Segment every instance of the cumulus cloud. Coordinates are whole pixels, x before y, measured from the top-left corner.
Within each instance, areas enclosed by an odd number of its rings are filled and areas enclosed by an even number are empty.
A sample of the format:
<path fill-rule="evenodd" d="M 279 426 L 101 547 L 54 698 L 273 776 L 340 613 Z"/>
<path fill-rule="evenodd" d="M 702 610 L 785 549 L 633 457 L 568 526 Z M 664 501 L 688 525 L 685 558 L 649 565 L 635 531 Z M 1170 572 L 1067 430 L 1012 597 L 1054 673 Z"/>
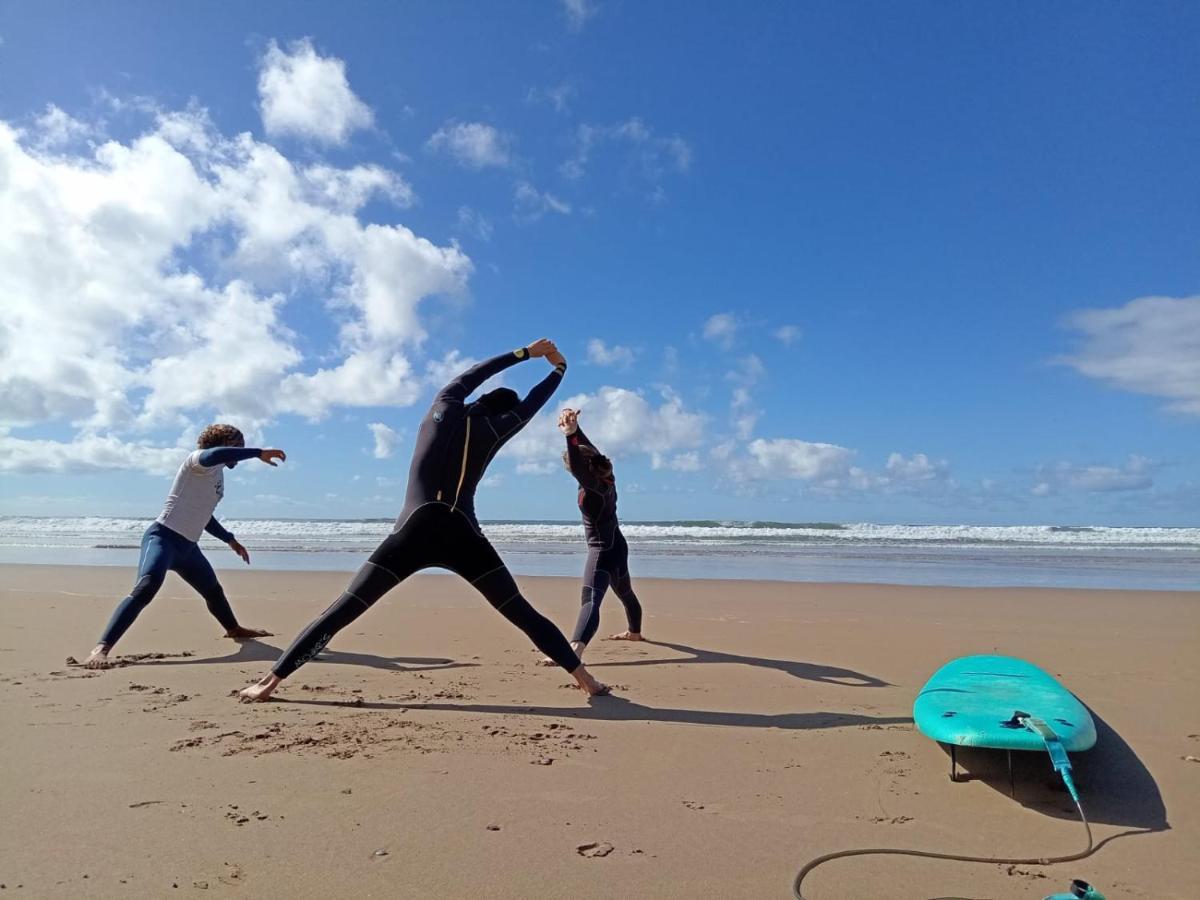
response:
<path fill-rule="evenodd" d="M 800 339 L 802 335 L 801 329 L 797 326 L 793 325 L 785 325 L 777 328 L 772 332 L 773 337 L 780 341 L 784 346 L 790 346 Z"/>
<path fill-rule="evenodd" d="M 1035 483 L 1030 491 L 1035 496 L 1045 496 L 1066 491 L 1100 493 L 1147 490 L 1153 487 L 1154 464 L 1149 458 L 1132 454 L 1122 466 L 1084 465 L 1062 462 L 1040 466 L 1035 473 Z"/>
<path fill-rule="evenodd" d="M 656 400 L 649 400 L 640 393 L 622 388 L 605 386 L 594 394 L 581 394 L 567 398 L 560 406 L 581 409 L 580 424 L 590 438 L 605 454 L 617 459 L 642 455 L 662 461 L 671 454 L 702 446 L 707 416 L 687 409 L 681 398 L 666 388 Z M 561 455 L 563 439 L 556 426 L 557 410 L 543 414 L 528 425 L 511 443 L 511 451 L 522 463 L 552 465 Z"/>
<path fill-rule="evenodd" d="M 930 481 L 946 476 L 948 465 L 945 460 L 933 461 L 925 453 L 916 453 L 907 459 L 901 453 L 890 453 L 885 467 L 886 477 L 891 480 L 899 482 L 909 482 Z"/>
<path fill-rule="evenodd" d="M 412 193 L 399 177 L 380 168 L 298 164 L 247 134 L 227 138 L 218 132 L 201 108 L 157 112 L 151 125 L 126 143 L 110 140 L 77 155 L 45 153 L 39 129 L 23 133 L 0 121 L 0 288 L 0 427 L 13 428 L 64 422 L 77 428 L 75 441 L 45 453 L 47 470 L 83 451 L 109 469 L 118 459 L 143 468 L 133 456 L 112 451 L 133 436 L 218 414 L 249 432 L 284 413 L 320 418 L 333 407 L 412 403 L 423 381 L 410 362 L 426 338 L 418 307 L 430 296 L 461 292 L 471 272 L 471 262 L 456 246 L 437 246 L 401 225 L 365 224 L 354 213 L 374 195 L 406 204 Z M 294 316 L 310 325 L 324 316 L 333 344 L 298 335 L 290 323 Z M 9 436 L 10 460 L 24 446 Z"/>
<path fill-rule="evenodd" d="M 855 451 L 834 444 L 809 442 L 797 439 L 786 438 L 764 439 L 760 438 L 747 443 L 745 455 L 731 460 L 730 466 L 734 479 L 747 481 L 764 480 L 798 480 L 834 486 L 848 479 L 861 477 L 862 472 L 851 465 Z"/>
<path fill-rule="evenodd" d="M 372 126 L 373 111 L 352 92 L 346 77 L 345 63 L 337 58 L 319 56 L 308 38 L 290 44 L 286 52 L 272 40 L 260 62 L 258 88 L 263 125 L 268 135 L 294 135 L 329 144 L 343 144 L 354 130 Z"/>
<path fill-rule="evenodd" d="M 634 362 L 634 352 L 630 348 L 620 345 L 607 346 L 603 340 L 594 337 L 588 342 L 587 351 L 588 361 L 596 365 L 626 368 Z"/>
<path fill-rule="evenodd" d="M 575 153 L 560 165 L 559 172 L 565 179 L 578 180 L 585 176 L 596 152 L 605 146 L 620 148 L 642 178 L 656 185 L 667 173 L 686 174 L 691 166 L 693 152 L 690 144 L 679 135 L 661 136 L 641 119 L 636 117 L 613 125 L 582 124 L 575 130 Z"/>
<path fill-rule="evenodd" d="M 580 32 L 589 20 L 597 14 L 599 7 L 595 0 L 561 0 L 562 7 L 568 30 L 575 32 Z"/>
<path fill-rule="evenodd" d="M 1076 312 L 1067 319 L 1067 326 L 1081 333 L 1081 345 L 1076 352 L 1059 360 L 1084 374 L 1122 390 L 1165 398 L 1170 411 L 1200 416 L 1200 296 L 1178 298 L 1150 296 L 1136 299 L 1116 309 L 1089 309 Z"/>
<path fill-rule="evenodd" d="M 374 436 L 374 445 L 373 454 L 375 459 L 387 459 L 392 457 L 402 437 L 399 433 L 383 423 L 370 423 L 368 427 Z"/>
<path fill-rule="evenodd" d="M 429 150 L 448 154 L 462 166 L 476 170 L 488 167 L 507 167 L 510 162 L 509 139 L 494 127 L 483 123 L 468 123 L 448 122 L 429 138 L 426 145 Z"/>
<path fill-rule="evenodd" d="M 540 191 L 527 181 L 517 182 L 514 193 L 514 218 L 520 223 L 530 223 L 541 219 L 546 213 L 551 212 L 568 216 L 571 212 L 571 206 L 551 193 Z"/>
<path fill-rule="evenodd" d="M 36 119 L 35 126 L 37 146 L 42 150 L 55 149 L 98 134 L 99 129 L 72 117 L 54 104 L 48 104 L 44 113 Z"/>
<path fill-rule="evenodd" d="M 730 349 L 735 343 L 740 326 L 736 317 L 731 313 L 719 313 L 712 316 L 705 322 L 702 333 L 704 339 L 714 342 L 724 349 Z"/>
<path fill-rule="evenodd" d="M 128 469 L 138 469 L 162 475 L 174 474 L 190 449 L 181 447 L 157 447 L 125 442 L 112 435 L 80 434 L 70 443 L 40 439 L 21 439 L 0 431 L 0 471 L 15 473 L 49 472 L 71 474 Z"/>

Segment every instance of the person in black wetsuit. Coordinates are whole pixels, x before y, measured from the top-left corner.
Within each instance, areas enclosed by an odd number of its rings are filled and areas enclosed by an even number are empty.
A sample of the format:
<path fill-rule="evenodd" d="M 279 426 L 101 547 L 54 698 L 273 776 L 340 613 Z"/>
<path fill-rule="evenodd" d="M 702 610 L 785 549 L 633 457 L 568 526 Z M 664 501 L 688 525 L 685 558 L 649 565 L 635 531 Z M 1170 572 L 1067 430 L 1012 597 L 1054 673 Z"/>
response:
<path fill-rule="evenodd" d="M 508 570 L 482 532 L 474 512 L 474 492 L 493 456 L 538 412 L 561 382 L 567 364 L 552 342 L 543 339 L 470 368 L 437 394 L 417 433 L 405 502 L 392 533 L 380 544 L 337 600 L 301 633 L 261 681 L 239 693 L 243 701 L 265 701 L 281 681 L 318 654 L 333 637 L 414 572 L 433 566 L 448 569 L 471 583 L 499 613 L 523 631 L 544 654 L 574 676 L 580 688 L 590 695 L 609 693 L 587 671 L 560 631 L 525 600 Z M 466 397 L 493 375 L 531 357 L 545 357 L 555 369 L 522 400 L 511 389 L 498 388 L 469 403 Z"/>
<path fill-rule="evenodd" d="M 601 602 L 610 586 L 624 606 L 629 629 L 608 639 L 641 641 L 642 608 L 632 587 L 628 564 L 628 545 L 620 529 L 617 513 L 617 492 L 611 461 L 596 448 L 578 426 L 579 410 L 563 409 L 557 424 L 566 437 L 567 448 L 563 455 L 565 465 L 579 484 L 578 498 L 588 549 L 581 591 L 581 606 L 571 644 L 580 658 L 598 629 Z"/>

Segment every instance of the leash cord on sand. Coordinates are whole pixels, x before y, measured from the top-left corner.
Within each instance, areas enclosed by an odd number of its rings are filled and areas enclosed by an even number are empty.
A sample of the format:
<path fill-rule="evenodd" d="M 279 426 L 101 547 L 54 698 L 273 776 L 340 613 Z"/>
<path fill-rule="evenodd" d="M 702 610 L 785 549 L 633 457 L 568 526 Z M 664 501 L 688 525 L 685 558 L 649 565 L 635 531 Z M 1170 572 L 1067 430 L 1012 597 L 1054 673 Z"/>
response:
<path fill-rule="evenodd" d="M 821 856 L 810 861 L 799 870 L 793 882 L 793 897 L 797 900 L 806 900 L 801 891 L 801 884 L 808 873 L 822 864 L 836 859 L 864 855 L 900 855 L 974 863 L 1035 865 L 1042 866 L 1079 860 L 1090 856 L 1095 850 L 1091 828 L 1078 798 L 1073 798 L 1081 820 L 1087 832 L 1087 847 L 1082 851 L 1069 855 L 1047 858 L 1007 858 L 972 856 L 911 849 L 885 848 L 867 848 L 839 851 Z M 934 900 L 970 900 L 970 898 L 942 897 Z"/>

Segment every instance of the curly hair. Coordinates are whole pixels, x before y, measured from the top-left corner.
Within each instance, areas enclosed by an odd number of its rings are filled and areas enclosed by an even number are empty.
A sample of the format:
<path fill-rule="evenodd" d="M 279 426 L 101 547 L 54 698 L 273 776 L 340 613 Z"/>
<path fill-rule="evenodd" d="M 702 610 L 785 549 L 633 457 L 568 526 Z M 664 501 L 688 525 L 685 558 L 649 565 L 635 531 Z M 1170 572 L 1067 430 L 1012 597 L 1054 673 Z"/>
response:
<path fill-rule="evenodd" d="M 232 425 L 224 424 L 212 424 L 203 429 L 197 440 L 197 448 L 204 449 L 219 447 L 245 447 L 245 440 L 241 431 Z"/>

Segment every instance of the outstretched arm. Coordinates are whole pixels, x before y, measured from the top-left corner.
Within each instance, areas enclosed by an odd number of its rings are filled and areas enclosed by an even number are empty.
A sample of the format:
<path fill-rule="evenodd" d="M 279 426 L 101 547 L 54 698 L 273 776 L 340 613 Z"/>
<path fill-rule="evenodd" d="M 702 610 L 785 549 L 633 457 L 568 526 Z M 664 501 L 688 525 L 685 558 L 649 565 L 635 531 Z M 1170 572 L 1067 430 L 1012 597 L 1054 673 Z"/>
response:
<path fill-rule="evenodd" d="M 528 421 L 545 405 L 561 382 L 566 370 L 566 361 L 559 355 L 554 370 L 540 382 L 532 388 L 525 398 L 511 411 L 524 423 Z"/>
<path fill-rule="evenodd" d="M 451 400 L 462 401 L 491 377 L 525 359 L 545 356 L 551 351 L 557 352 L 552 341 L 542 338 L 527 346 L 500 355 L 480 363 L 469 369 L 445 386 L 439 393 L 437 399 L 442 401 Z"/>
<path fill-rule="evenodd" d="M 262 454 L 262 450 L 258 448 L 234 447 L 218 447 L 202 450 L 199 455 L 198 460 L 199 465 L 209 468 L 233 462 L 237 462 L 258 457 Z"/>
<path fill-rule="evenodd" d="M 599 490 L 602 482 L 592 471 L 580 448 L 585 447 L 597 452 L 594 446 L 578 426 L 578 410 L 565 409 L 559 416 L 559 426 L 566 438 L 567 446 L 567 458 L 569 469 L 581 486 Z"/>

